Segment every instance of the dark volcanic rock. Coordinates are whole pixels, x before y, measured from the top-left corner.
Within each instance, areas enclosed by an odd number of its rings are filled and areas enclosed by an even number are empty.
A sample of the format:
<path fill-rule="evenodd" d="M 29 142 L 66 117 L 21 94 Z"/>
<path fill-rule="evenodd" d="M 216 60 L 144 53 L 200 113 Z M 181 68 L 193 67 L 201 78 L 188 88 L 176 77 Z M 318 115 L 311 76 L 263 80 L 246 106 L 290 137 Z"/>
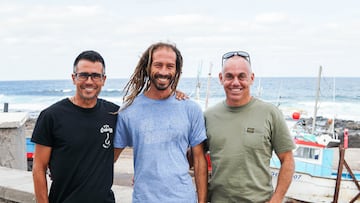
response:
<path fill-rule="evenodd" d="M 344 131 L 346 128 L 348 131 L 348 147 L 351 148 L 360 148 L 360 121 L 346 120 L 339 119 L 335 119 L 334 128 L 335 133 L 337 134 L 342 143 L 343 143 Z M 332 119 L 330 119 L 323 117 L 320 116 L 316 118 L 316 125 L 318 129 L 319 127 L 325 131 L 328 131 L 332 123 Z M 313 119 L 311 118 L 301 118 L 297 123 L 305 128 L 312 128 Z"/>

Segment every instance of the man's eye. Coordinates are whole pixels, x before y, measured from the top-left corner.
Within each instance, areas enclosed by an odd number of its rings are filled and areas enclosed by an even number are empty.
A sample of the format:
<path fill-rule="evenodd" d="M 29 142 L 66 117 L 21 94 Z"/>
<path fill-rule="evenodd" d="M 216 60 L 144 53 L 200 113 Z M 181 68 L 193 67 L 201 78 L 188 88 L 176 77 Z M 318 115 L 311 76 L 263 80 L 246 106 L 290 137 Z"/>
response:
<path fill-rule="evenodd" d="M 89 74 L 85 73 L 79 73 L 78 76 L 79 77 L 83 79 L 84 78 L 86 78 L 86 80 L 89 76 Z"/>
<path fill-rule="evenodd" d="M 97 79 L 101 78 L 101 75 L 99 74 L 92 74 L 91 77 Z"/>
<path fill-rule="evenodd" d="M 239 75 L 239 79 L 242 80 L 246 79 L 247 78 L 247 74 L 246 73 L 242 73 Z"/>

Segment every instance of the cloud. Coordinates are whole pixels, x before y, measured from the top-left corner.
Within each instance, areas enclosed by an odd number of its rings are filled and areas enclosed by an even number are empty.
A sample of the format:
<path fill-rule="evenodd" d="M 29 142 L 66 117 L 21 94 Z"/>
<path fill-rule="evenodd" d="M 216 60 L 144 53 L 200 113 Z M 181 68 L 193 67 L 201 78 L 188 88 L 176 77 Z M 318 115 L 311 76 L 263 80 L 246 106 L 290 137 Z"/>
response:
<path fill-rule="evenodd" d="M 255 23 L 268 24 L 283 23 L 287 21 L 288 20 L 288 16 L 284 13 L 274 12 L 270 13 L 263 13 L 255 16 Z"/>
<path fill-rule="evenodd" d="M 219 66 L 221 54 L 231 50 L 245 50 L 252 54 L 253 62 L 260 74 L 273 75 L 313 75 L 306 67 L 316 66 L 325 61 L 332 67 L 345 66 L 354 68 L 357 63 L 357 50 L 360 45 L 360 18 L 354 2 L 347 4 L 340 10 L 337 5 L 328 4 L 324 5 L 325 1 L 293 1 L 288 3 L 281 0 L 247 2 L 246 7 L 242 1 L 231 0 L 220 3 L 219 2 L 179 0 L 169 2 L 164 0 L 139 0 L 127 2 L 108 1 L 100 2 L 89 0 L 85 1 L 67 0 L 55 2 L 39 1 L 35 2 L 17 1 L 0 2 L 0 51 L 4 65 L 23 73 L 24 78 L 32 77 L 59 78 L 69 77 L 67 68 L 77 54 L 84 49 L 94 49 L 102 52 L 109 65 L 108 73 L 115 77 L 127 77 L 132 71 L 140 55 L 150 44 L 159 41 L 168 41 L 176 43 L 184 55 L 186 68 L 183 75 L 196 76 L 196 68 L 202 60 L 204 67 L 213 62 L 214 68 Z M 351 71 L 342 70 L 340 74 L 360 75 Z M 312 6 L 304 16 L 304 10 L 310 2 Z M 261 8 L 253 5 L 261 3 Z M 9 76 L 0 76 L 0 80 Z M 53 67 L 50 72 L 47 67 Z M 261 72 L 261 67 L 267 68 Z M 300 72 L 295 73 L 294 68 Z"/>

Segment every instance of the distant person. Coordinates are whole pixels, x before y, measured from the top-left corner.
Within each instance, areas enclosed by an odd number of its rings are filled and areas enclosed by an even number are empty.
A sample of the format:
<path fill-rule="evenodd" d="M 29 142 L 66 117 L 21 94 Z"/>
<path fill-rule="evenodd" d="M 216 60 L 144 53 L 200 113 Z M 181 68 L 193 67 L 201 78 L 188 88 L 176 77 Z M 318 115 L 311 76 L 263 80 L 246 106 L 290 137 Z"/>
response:
<path fill-rule="evenodd" d="M 100 54 L 94 51 L 84 51 L 74 60 L 72 79 L 73 83 L 76 87 L 76 91 L 75 95 L 69 98 L 65 98 L 49 107 L 41 112 L 37 120 L 33 133 L 31 141 L 36 143 L 35 148 L 33 171 L 33 175 L 36 200 L 39 203 L 45 202 L 58 203 L 68 202 L 75 203 L 85 202 L 98 203 L 105 203 L 115 202 L 114 194 L 111 189 L 113 181 L 113 163 L 114 157 L 113 142 L 117 117 L 116 113 L 119 109 L 118 105 L 99 98 L 100 91 L 106 80 L 104 60 Z M 52 182 L 49 195 L 47 185 L 46 172 L 49 167 Z"/>
<path fill-rule="evenodd" d="M 198 104 L 192 100 L 176 101 L 174 94 L 182 71 L 183 59 L 181 53 L 174 45 L 166 43 L 157 43 L 152 45 L 143 53 L 133 74 L 126 86 L 126 93 L 124 97 L 125 107 L 119 112 L 114 141 L 115 153 L 115 160 L 126 146 L 133 147 L 134 157 L 134 179 L 133 202 L 138 203 L 185 203 L 206 202 L 207 190 L 207 165 L 203 149 L 203 142 L 206 138 L 204 119 L 202 111 Z M 189 165 L 186 154 L 188 146 L 191 146 L 194 163 L 194 170 L 196 190 L 189 172 Z"/>
<path fill-rule="evenodd" d="M 225 91 L 226 99 L 205 111 L 205 118 L 207 134 L 212 166 L 212 176 L 209 182 L 209 202 L 214 203 L 232 202 L 251 203 L 262 203 L 266 202 L 275 203 L 281 203 L 291 182 L 294 171 L 294 161 L 292 151 L 295 147 L 284 119 L 281 111 L 273 105 L 262 101 L 251 96 L 250 91 L 250 87 L 254 81 L 254 74 L 251 67 L 249 54 L 241 51 L 225 53 L 222 58 L 222 70 L 219 74 L 219 79 Z M 272 179 L 269 164 L 274 150 L 282 164 L 278 178 L 278 184 L 273 192 Z"/>

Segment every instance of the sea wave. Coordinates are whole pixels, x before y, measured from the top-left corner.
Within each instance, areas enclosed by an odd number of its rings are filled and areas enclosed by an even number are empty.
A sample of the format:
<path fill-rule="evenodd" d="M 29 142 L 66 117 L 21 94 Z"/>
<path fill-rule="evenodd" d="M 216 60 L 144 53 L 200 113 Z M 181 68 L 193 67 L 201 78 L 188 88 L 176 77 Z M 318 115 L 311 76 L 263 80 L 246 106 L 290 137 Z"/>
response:
<path fill-rule="evenodd" d="M 0 81 L 0 103 L 9 103 L 9 111 L 24 111 L 31 112 L 35 115 L 45 108 L 59 100 L 71 96 L 75 94 L 75 87 L 70 80 L 50 80 L 46 81 Z M 261 78 L 261 85 L 256 79 L 251 89 L 253 95 L 263 100 L 271 103 L 279 107 L 284 113 L 284 115 L 290 115 L 295 111 L 301 112 L 301 116 L 308 117 L 312 117 L 314 112 L 316 91 L 316 78 Z M 360 120 L 360 104 L 359 100 L 360 90 L 360 78 L 339 78 L 336 82 L 335 92 L 331 83 L 333 79 L 323 82 L 320 93 L 320 97 L 318 103 L 318 111 L 317 115 L 322 115 L 344 119 Z M 205 110 L 206 100 L 207 98 L 207 107 L 211 106 L 219 102 L 225 98 L 224 90 L 218 79 L 213 77 L 208 84 L 208 78 L 200 78 L 200 81 L 195 78 L 182 78 L 179 83 L 178 89 L 191 96 L 192 100 L 199 95 L 200 105 Z M 108 79 L 99 96 L 120 105 L 122 103 L 123 89 L 129 79 Z M 197 83 L 200 82 L 200 89 L 196 89 Z M 257 91 L 261 88 L 261 92 Z"/>

